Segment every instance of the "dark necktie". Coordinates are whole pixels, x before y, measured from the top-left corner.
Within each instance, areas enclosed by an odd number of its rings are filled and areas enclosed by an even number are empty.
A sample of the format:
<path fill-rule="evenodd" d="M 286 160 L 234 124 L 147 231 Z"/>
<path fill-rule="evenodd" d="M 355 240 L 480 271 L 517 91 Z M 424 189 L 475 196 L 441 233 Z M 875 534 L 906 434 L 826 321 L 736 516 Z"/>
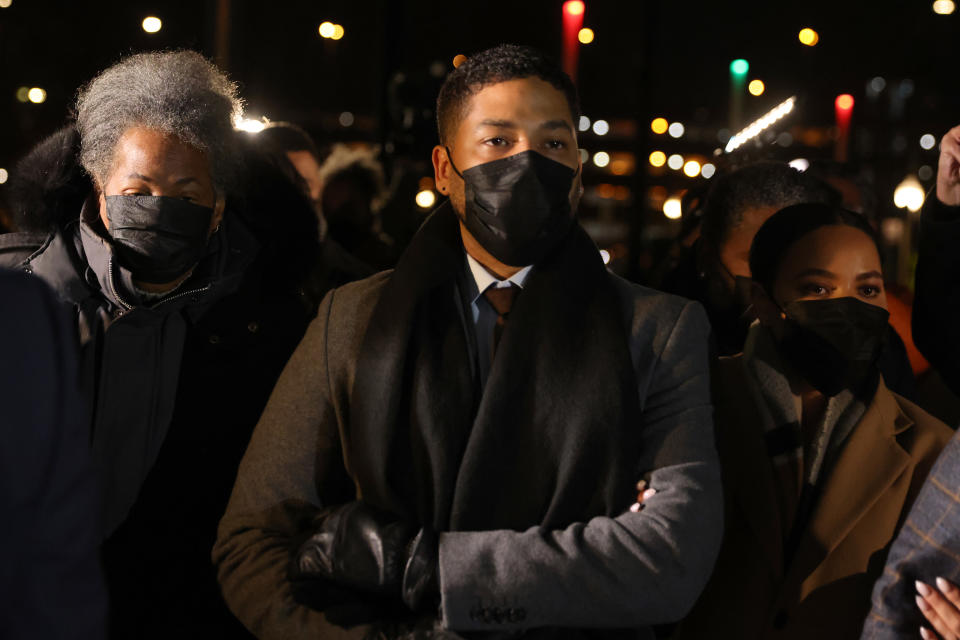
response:
<path fill-rule="evenodd" d="M 511 282 L 509 287 L 501 288 L 497 288 L 492 285 L 485 290 L 483 294 L 484 296 L 498 315 L 494 328 L 491 356 L 492 361 L 514 302 L 521 291 L 520 287 Z"/>

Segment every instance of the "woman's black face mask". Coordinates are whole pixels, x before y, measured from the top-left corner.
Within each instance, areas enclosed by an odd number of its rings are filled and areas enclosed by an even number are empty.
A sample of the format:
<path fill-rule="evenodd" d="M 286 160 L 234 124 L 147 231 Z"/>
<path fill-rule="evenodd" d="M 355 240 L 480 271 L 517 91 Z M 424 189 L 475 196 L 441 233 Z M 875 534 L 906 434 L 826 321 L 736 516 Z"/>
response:
<path fill-rule="evenodd" d="M 805 380 L 824 395 L 833 396 L 845 389 L 859 392 L 875 371 L 887 331 L 889 315 L 887 310 L 851 297 L 821 300 L 800 300 L 789 303 L 783 308 L 786 318 L 783 335 L 779 343 L 781 353 Z"/>
<path fill-rule="evenodd" d="M 162 284 L 174 281 L 191 270 L 204 255 L 209 237 L 210 224 L 214 213 L 213 209 L 173 197 L 136 195 L 132 196 L 105 196 L 106 216 L 109 223 L 108 233 L 120 263 L 130 270 L 136 280 L 147 283 Z"/>
<path fill-rule="evenodd" d="M 455 172 L 464 180 L 465 216 L 464 223 L 467 229 L 486 251 L 502 263 L 513 266 L 525 266 L 539 262 L 567 233 L 573 224 L 574 216 L 570 200 L 571 187 L 578 171 L 531 150 L 471 167 L 462 173 L 455 166 L 447 148 L 448 157 Z"/>

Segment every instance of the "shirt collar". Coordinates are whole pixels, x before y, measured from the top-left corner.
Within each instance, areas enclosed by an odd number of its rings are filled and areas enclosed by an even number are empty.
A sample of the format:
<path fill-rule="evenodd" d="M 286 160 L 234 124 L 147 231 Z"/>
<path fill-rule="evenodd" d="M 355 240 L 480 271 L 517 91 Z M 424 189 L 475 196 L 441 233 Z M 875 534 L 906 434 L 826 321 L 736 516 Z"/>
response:
<path fill-rule="evenodd" d="M 530 265 L 525 267 L 506 280 L 500 280 L 491 274 L 475 259 L 468 253 L 466 253 L 467 260 L 469 267 L 477 286 L 477 295 L 474 299 L 474 301 L 488 288 L 493 284 L 497 288 L 503 288 L 513 284 L 523 289 L 524 283 L 533 265 Z"/>

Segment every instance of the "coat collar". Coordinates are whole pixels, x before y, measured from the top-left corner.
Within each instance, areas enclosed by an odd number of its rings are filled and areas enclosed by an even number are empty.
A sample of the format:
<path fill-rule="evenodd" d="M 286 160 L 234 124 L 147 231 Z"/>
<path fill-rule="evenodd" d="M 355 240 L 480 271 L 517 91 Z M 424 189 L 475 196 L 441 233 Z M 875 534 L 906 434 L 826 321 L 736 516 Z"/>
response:
<path fill-rule="evenodd" d="M 818 502 L 792 563 L 784 575 L 784 532 L 777 506 L 772 465 L 763 443 L 759 415 L 752 399 L 745 394 L 747 379 L 741 356 L 720 359 L 715 376 L 715 401 L 718 411 L 725 418 L 717 437 L 725 469 L 724 482 L 730 483 L 728 499 L 740 510 L 757 538 L 764 561 L 769 567 L 774 583 L 797 589 L 842 541 L 876 501 L 895 481 L 910 462 L 910 455 L 897 443 L 897 436 L 915 426 L 881 379 L 875 395 L 826 476 Z"/>
<path fill-rule="evenodd" d="M 824 482 L 823 489 L 806 531 L 802 538 L 787 576 L 787 586 L 801 587 L 801 598 L 806 590 L 803 583 L 841 542 L 910 464 L 912 456 L 897 443 L 897 436 L 914 426 L 914 422 L 904 413 L 892 392 L 888 390 L 881 377 L 875 396 L 843 448 Z"/>

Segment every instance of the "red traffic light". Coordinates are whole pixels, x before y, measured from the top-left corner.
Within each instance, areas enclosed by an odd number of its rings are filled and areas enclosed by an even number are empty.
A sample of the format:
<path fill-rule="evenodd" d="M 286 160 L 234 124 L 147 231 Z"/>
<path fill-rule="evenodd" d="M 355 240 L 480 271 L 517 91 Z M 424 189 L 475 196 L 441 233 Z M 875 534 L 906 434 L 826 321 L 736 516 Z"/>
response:
<path fill-rule="evenodd" d="M 585 8 L 585 4 L 580 0 L 567 0 L 563 6 L 564 13 L 573 16 L 578 16 L 583 15 Z"/>
<path fill-rule="evenodd" d="M 842 94 L 836 97 L 835 105 L 836 109 L 840 111 L 851 111 L 854 106 L 854 99 L 851 95 L 847 94 Z"/>

